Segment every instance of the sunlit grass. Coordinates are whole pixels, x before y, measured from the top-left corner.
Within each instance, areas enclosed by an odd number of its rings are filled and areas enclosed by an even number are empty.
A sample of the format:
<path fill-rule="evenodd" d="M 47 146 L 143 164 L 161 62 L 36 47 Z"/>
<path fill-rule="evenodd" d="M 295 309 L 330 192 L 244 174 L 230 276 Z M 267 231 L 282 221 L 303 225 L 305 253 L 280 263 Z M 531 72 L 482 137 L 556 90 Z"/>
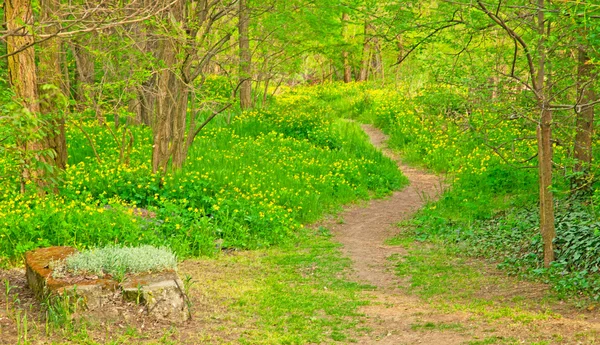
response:
<path fill-rule="evenodd" d="M 229 125 L 227 121 L 215 122 L 201 132 L 190 150 L 188 160 L 181 170 L 160 175 L 151 173 L 151 135 L 150 128 L 101 126 L 92 121 L 81 124 L 85 134 L 76 126 L 68 127 L 69 164 L 59 183 L 59 194 L 40 198 L 35 195 L 21 195 L 18 191 L 18 179 L 3 184 L 0 199 L 0 263 L 6 266 L 19 260 L 23 253 L 36 247 L 54 245 L 69 245 L 81 248 L 111 244 L 128 245 L 147 244 L 170 247 L 180 257 L 211 255 L 223 248 L 253 249 L 292 244 L 303 225 L 340 209 L 341 205 L 387 194 L 405 185 L 407 181 L 392 162 L 371 146 L 358 124 L 341 120 L 336 112 L 321 103 L 310 88 L 282 95 L 273 108 L 266 110 L 255 110 L 233 116 Z M 119 139 L 130 134 L 133 138 L 133 146 L 122 147 Z"/>

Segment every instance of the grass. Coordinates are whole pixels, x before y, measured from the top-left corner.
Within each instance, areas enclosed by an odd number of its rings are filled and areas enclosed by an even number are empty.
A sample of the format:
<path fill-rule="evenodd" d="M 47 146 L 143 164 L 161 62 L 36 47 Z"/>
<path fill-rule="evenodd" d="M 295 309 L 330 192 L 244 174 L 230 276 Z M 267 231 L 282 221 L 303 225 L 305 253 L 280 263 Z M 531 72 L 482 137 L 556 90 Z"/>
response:
<path fill-rule="evenodd" d="M 311 90 L 312 97 L 340 109 L 336 116 L 358 119 L 377 126 L 389 135 L 388 145 L 400 152 L 405 162 L 420 166 L 445 176 L 446 183 L 451 186 L 438 201 L 429 205 L 416 216 L 413 222 L 420 240 L 443 241 L 451 245 L 458 244 L 465 255 L 495 260 L 511 274 L 517 274 L 528 279 L 549 283 L 560 298 L 578 300 L 581 305 L 600 302 L 600 234 L 598 230 L 598 209 L 600 194 L 596 192 L 598 185 L 594 180 L 589 193 L 571 194 L 570 178 L 574 176 L 571 150 L 574 134 L 570 129 L 556 131 L 553 135 L 560 144 L 553 147 L 553 161 L 557 167 L 552 181 L 555 200 L 557 237 L 555 243 L 556 262 L 549 268 L 543 268 L 541 239 L 537 214 L 538 178 L 533 159 L 537 152 L 535 126 L 529 121 L 513 118 L 512 108 L 504 103 L 493 102 L 486 96 L 477 103 L 467 99 L 468 91 L 460 87 L 436 82 L 409 93 L 406 86 L 400 86 L 401 91 L 369 87 L 363 84 L 344 84 L 322 85 Z M 598 170 L 598 166 L 590 167 L 593 176 Z"/>
<path fill-rule="evenodd" d="M 205 128 L 196 139 L 184 168 L 178 171 L 169 171 L 163 175 L 151 173 L 151 134 L 149 128 L 126 126 L 115 129 L 91 121 L 81 124 L 86 136 L 76 127 L 68 127 L 69 167 L 60 175 L 59 194 L 40 199 L 35 195 L 23 195 L 18 192 L 18 178 L 0 180 L 0 266 L 10 266 L 19 262 L 26 251 L 39 247 L 54 245 L 69 245 L 82 249 L 113 244 L 132 246 L 143 244 L 169 247 L 181 258 L 213 255 L 217 252 L 215 242 L 221 248 L 256 249 L 292 244 L 303 224 L 315 221 L 327 213 L 335 212 L 345 204 L 385 195 L 406 185 L 407 181 L 392 162 L 371 146 L 358 125 L 339 119 L 333 110 L 312 99 L 311 90 L 291 94 L 280 97 L 272 108 L 233 115 L 231 122 L 218 121 Z M 121 149 L 113 134 L 118 138 L 125 132 L 133 134 L 134 141 L 131 150 L 125 150 L 128 159 L 120 159 Z M 141 217 L 138 209 L 148 210 L 155 217 Z M 1 164 L 10 164 L 6 157 L 0 159 Z"/>
<path fill-rule="evenodd" d="M 266 344 L 349 343 L 367 331 L 358 308 L 368 303 L 361 292 L 369 287 L 347 281 L 346 274 L 351 261 L 341 256 L 338 246 L 330 241 L 326 230 L 310 231 L 294 247 L 266 249 L 219 255 L 213 258 L 193 259 L 182 263 L 179 268 L 181 274 L 192 276 L 196 283 L 190 287 L 192 319 L 189 323 L 167 327 L 161 324 L 154 326 L 137 323 L 134 318 L 127 322 L 102 321 L 97 317 L 78 320 L 77 327 L 55 328 L 48 333 L 44 332 L 43 315 L 11 303 L 7 308 L 19 310 L 28 317 L 28 338 L 31 343 L 50 342 L 57 344 L 121 344 L 127 342 L 157 344 L 221 344 L 228 343 L 251 344 Z M 9 290 L 9 297 L 16 292 Z M 14 321 L 10 326 L 17 327 Z"/>
<path fill-rule="evenodd" d="M 458 247 L 453 247 L 442 241 L 435 242 L 431 241 L 424 243 L 408 230 L 401 235 L 391 240 L 389 244 L 402 246 L 408 249 L 408 254 L 403 257 L 394 257 L 397 276 L 408 278 L 408 283 L 403 287 L 406 291 L 416 295 L 440 309 L 449 312 L 463 311 L 477 315 L 479 319 L 489 321 L 507 319 L 517 323 L 526 324 L 536 321 L 557 317 L 557 314 L 543 310 L 556 301 L 543 293 L 543 286 L 529 286 L 525 283 L 497 272 L 493 265 L 461 255 Z M 525 298 L 522 293 L 535 291 L 535 295 Z M 531 311 L 536 309 L 542 309 L 542 311 Z"/>

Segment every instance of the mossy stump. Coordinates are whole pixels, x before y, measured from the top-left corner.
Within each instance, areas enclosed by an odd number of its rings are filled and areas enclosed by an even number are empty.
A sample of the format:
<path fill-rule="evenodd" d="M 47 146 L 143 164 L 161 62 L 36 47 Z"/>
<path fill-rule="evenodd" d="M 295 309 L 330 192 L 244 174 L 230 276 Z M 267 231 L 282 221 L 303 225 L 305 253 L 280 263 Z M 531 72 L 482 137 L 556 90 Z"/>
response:
<path fill-rule="evenodd" d="M 52 263 L 66 258 L 77 251 L 71 247 L 49 247 L 27 252 L 25 259 L 27 283 L 37 297 L 41 299 L 49 295 L 63 295 L 67 293 L 77 295 L 75 301 L 82 302 L 86 309 L 92 311 L 110 307 L 109 304 L 116 294 L 120 294 L 123 299 L 142 305 L 147 314 L 156 318 L 173 322 L 179 322 L 186 321 L 189 317 L 183 283 L 175 271 L 168 271 L 131 275 L 127 275 L 123 281 L 119 282 L 109 277 L 87 276 L 53 277 Z"/>

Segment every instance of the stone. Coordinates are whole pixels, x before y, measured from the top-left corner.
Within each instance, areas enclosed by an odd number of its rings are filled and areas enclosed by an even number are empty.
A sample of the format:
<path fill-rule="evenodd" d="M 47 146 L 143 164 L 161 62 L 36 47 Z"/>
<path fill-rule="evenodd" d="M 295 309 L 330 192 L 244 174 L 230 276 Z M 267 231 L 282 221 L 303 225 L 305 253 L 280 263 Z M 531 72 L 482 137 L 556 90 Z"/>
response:
<path fill-rule="evenodd" d="M 92 311 L 100 309 L 108 305 L 117 292 L 126 300 L 132 302 L 143 305 L 146 314 L 164 320 L 175 322 L 186 321 L 189 317 L 189 311 L 187 306 L 183 283 L 175 271 L 169 271 L 129 275 L 121 282 L 108 278 L 89 276 L 53 277 L 53 262 L 61 260 L 77 252 L 73 247 L 50 247 L 39 249 L 26 253 L 26 276 L 28 284 L 36 296 L 40 299 L 48 295 L 63 295 L 67 293 L 77 296 L 74 301 L 82 302 L 86 309 Z"/>
<path fill-rule="evenodd" d="M 145 306 L 146 313 L 165 320 L 177 320 L 184 321 L 189 318 L 189 312 L 187 306 L 183 283 L 174 270 L 153 274 L 146 274 L 129 277 L 120 285 L 125 299 Z"/>

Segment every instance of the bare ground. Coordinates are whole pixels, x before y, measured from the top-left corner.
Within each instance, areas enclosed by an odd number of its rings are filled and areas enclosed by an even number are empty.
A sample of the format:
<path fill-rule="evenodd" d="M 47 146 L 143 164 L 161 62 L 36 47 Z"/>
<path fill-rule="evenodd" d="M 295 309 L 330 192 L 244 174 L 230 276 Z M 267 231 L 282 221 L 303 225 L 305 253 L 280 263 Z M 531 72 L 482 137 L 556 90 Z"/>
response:
<path fill-rule="evenodd" d="M 381 148 L 384 154 L 397 161 L 399 167 L 410 180 L 410 185 L 400 192 L 396 192 L 388 199 L 371 201 L 366 206 L 351 208 L 342 213 L 343 223 L 331 221 L 327 224 L 332 230 L 335 239 L 343 245 L 343 252 L 352 259 L 355 279 L 375 287 L 368 297 L 375 302 L 362 309 L 368 320 L 367 325 L 372 331 L 358 340 L 359 344 L 568 344 L 600 344 L 600 321 L 598 313 L 593 311 L 584 312 L 557 302 L 549 304 L 543 299 L 548 288 L 542 284 L 524 282 L 507 276 L 487 263 L 475 261 L 471 262 L 485 271 L 493 284 L 484 287 L 479 294 L 490 300 L 490 309 L 514 308 L 512 313 L 528 315 L 522 322 L 508 311 L 506 317 L 488 317 L 485 310 L 475 313 L 466 306 L 462 312 L 438 302 L 427 302 L 405 291 L 411 277 L 398 277 L 393 271 L 393 264 L 389 259 L 393 254 L 401 258 L 407 254 L 406 249 L 399 246 L 388 246 L 383 242 L 400 231 L 396 224 L 409 218 L 428 201 L 433 200 L 439 196 L 444 184 L 437 176 L 404 164 L 399 157 L 385 147 L 386 137 L 380 130 L 364 124 L 363 128 L 375 146 Z M 514 296 L 522 296 L 526 300 L 518 305 L 511 302 Z"/>

